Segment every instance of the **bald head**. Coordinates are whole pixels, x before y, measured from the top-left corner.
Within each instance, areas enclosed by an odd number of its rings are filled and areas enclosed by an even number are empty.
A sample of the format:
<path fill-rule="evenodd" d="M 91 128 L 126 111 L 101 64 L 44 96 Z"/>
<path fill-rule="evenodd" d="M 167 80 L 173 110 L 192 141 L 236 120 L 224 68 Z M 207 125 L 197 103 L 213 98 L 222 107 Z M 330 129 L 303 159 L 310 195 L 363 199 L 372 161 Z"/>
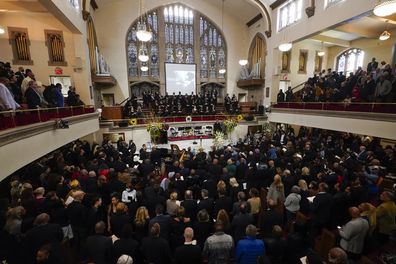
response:
<path fill-rule="evenodd" d="M 97 222 L 95 226 L 95 233 L 98 234 L 104 234 L 105 228 L 105 223 L 102 221 L 98 222 Z"/>
<path fill-rule="evenodd" d="M 192 241 L 194 236 L 194 232 L 192 228 L 188 227 L 186 229 L 185 227 L 184 234 L 185 242 L 190 242 Z"/>
<path fill-rule="evenodd" d="M 352 218 L 356 218 L 360 217 L 360 210 L 356 207 L 350 207 L 349 209 L 349 213 Z"/>
<path fill-rule="evenodd" d="M 330 249 L 328 257 L 329 257 L 329 263 L 338 264 L 347 264 L 348 260 L 347 254 L 346 254 L 344 250 L 338 247 L 337 247 Z"/>

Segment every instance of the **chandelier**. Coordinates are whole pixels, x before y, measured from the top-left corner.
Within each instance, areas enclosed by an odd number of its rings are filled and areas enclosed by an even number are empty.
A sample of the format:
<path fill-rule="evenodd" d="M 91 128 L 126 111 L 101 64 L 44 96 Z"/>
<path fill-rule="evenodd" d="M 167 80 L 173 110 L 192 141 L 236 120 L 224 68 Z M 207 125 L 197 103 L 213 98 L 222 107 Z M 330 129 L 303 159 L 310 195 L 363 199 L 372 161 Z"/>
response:
<path fill-rule="evenodd" d="M 223 27 L 224 11 L 224 1 L 226 0 L 221 0 L 222 2 L 222 9 L 221 24 L 221 29 L 223 33 Z M 225 74 L 226 73 L 226 69 L 223 67 L 219 69 L 219 73 L 221 74 Z"/>
<path fill-rule="evenodd" d="M 139 19 L 137 26 L 136 36 L 140 41 L 145 42 L 150 41 L 152 38 L 152 33 L 149 29 L 148 25 L 146 23 L 146 18 L 144 14 L 143 16 L 143 0 L 140 0 Z"/>
<path fill-rule="evenodd" d="M 139 61 L 143 62 L 147 62 L 149 60 L 148 51 L 147 53 L 147 49 L 143 44 L 140 48 L 138 56 Z"/>
<path fill-rule="evenodd" d="M 390 38 L 391 34 L 387 31 L 386 30 L 379 36 L 379 40 L 384 41 Z"/>
<path fill-rule="evenodd" d="M 396 0 L 385 0 L 383 1 L 379 0 L 373 11 L 376 16 L 383 17 L 388 16 L 396 12 Z"/>
<path fill-rule="evenodd" d="M 321 47 L 321 51 L 320 51 L 316 54 L 320 57 L 323 57 L 325 54 L 324 47 L 324 43 L 322 40 Z"/>
<path fill-rule="evenodd" d="M 240 59 L 242 60 L 239 60 L 239 65 L 242 66 L 246 66 L 248 64 L 248 60 L 244 59 Z"/>

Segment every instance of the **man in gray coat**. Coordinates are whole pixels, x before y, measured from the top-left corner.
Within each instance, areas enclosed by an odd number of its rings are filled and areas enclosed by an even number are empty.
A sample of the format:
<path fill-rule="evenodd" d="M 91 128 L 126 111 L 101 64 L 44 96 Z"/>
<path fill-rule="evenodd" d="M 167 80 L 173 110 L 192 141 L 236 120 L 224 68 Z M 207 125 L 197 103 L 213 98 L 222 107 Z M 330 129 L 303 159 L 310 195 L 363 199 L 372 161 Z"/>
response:
<path fill-rule="evenodd" d="M 364 219 L 360 216 L 360 210 L 356 207 L 349 207 L 349 213 L 352 219 L 346 224 L 341 228 L 339 228 L 339 233 L 341 237 L 340 245 L 342 249 L 343 249 L 348 253 L 349 257 L 355 260 L 359 259 L 363 249 L 365 237 L 368 231 L 369 227 L 368 221 Z"/>

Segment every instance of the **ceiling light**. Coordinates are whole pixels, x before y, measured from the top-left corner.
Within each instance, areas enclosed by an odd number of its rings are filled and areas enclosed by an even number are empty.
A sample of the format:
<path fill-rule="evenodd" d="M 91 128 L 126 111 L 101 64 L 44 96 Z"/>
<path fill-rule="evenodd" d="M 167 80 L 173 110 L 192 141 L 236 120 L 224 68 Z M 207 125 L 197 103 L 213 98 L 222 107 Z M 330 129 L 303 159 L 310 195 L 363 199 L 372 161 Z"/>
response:
<path fill-rule="evenodd" d="M 144 72 L 148 71 L 148 66 L 141 66 L 141 68 L 140 68 L 142 72 Z"/>
<path fill-rule="evenodd" d="M 284 52 L 289 51 L 292 47 L 292 43 L 284 43 L 280 45 L 278 46 L 280 47 L 278 47 L 280 51 Z"/>
<path fill-rule="evenodd" d="M 226 73 L 226 69 L 223 68 L 219 70 L 220 75 L 221 74 L 225 74 Z"/>
<path fill-rule="evenodd" d="M 383 17 L 388 16 L 396 12 L 396 0 L 384 0 L 383 2 L 379 1 L 377 5 L 375 6 L 373 11 L 376 16 Z"/>
<path fill-rule="evenodd" d="M 0 34 L 4 34 L 5 33 L 5 29 L 1 26 L 0 27 Z"/>
<path fill-rule="evenodd" d="M 325 52 L 324 51 L 320 51 L 316 54 L 321 57 L 325 55 Z"/>
<path fill-rule="evenodd" d="M 239 65 L 244 66 L 248 64 L 248 60 L 244 59 L 240 59 L 242 60 L 239 60 Z"/>
<path fill-rule="evenodd" d="M 379 37 L 379 40 L 384 41 L 389 39 L 391 35 L 388 31 L 385 30 Z"/>
<path fill-rule="evenodd" d="M 138 22 L 138 29 L 136 33 L 137 38 L 141 41 L 144 42 L 150 41 L 152 37 L 152 32 L 148 31 L 145 23 L 142 23 Z"/>
<path fill-rule="evenodd" d="M 147 54 L 147 50 L 144 46 L 140 48 L 138 57 L 139 61 L 143 62 L 147 62 L 149 59 L 148 52 Z"/>

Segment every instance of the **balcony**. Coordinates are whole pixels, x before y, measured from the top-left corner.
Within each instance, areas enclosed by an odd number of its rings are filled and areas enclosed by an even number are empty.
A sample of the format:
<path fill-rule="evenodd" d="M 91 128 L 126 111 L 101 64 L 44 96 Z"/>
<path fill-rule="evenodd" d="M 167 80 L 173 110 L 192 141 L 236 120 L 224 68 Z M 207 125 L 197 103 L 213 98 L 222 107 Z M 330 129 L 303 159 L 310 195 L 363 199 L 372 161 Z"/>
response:
<path fill-rule="evenodd" d="M 95 111 L 93 107 L 86 107 L 74 107 L 12 111 L 0 112 L 0 166 L 3 170 L 0 170 L 0 181 L 25 165 L 70 142 L 95 132 L 99 129 L 98 115 Z M 58 121 L 63 120 L 63 125 Z"/>
<path fill-rule="evenodd" d="M 270 122 L 294 124 L 296 125 L 321 128 L 373 136 L 390 139 L 396 139 L 396 103 L 316 103 L 294 102 L 289 103 L 279 103 L 271 105 L 271 113 L 268 114 L 268 119 Z"/>

